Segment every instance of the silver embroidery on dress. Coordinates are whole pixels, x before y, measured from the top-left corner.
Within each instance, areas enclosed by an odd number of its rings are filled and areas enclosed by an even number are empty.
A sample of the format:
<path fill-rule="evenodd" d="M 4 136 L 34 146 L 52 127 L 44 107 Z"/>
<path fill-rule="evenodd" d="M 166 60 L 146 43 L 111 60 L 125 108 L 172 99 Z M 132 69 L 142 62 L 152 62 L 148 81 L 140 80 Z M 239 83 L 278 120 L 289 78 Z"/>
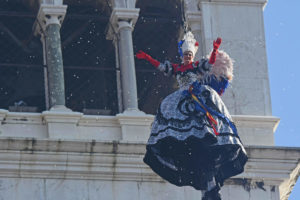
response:
<path fill-rule="evenodd" d="M 184 75 L 181 75 L 179 73 L 176 77 L 178 83 L 180 88 L 182 89 L 186 89 L 194 82 L 198 80 L 199 80 L 199 75 L 196 74 L 192 72 L 189 72 Z"/>

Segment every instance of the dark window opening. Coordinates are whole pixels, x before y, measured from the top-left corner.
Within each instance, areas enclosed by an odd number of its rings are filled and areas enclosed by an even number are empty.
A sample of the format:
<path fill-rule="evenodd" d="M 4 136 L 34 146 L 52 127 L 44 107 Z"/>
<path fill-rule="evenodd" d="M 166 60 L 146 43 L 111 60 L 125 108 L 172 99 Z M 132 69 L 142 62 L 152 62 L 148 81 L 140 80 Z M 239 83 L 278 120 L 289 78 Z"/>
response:
<path fill-rule="evenodd" d="M 115 49 L 111 41 L 107 40 L 105 34 L 109 19 L 110 13 L 109 9 L 105 4 L 95 3 L 80 3 L 73 1 L 69 1 L 67 14 L 61 30 L 61 35 L 63 56 L 65 81 L 66 99 L 66 105 L 74 111 L 78 111 L 87 114 L 113 115 L 118 113 L 118 106 L 115 61 Z"/>
<path fill-rule="evenodd" d="M 179 36 L 182 31 L 181 22 L 181 18 L 180 1 L 171 1 L 161 0 L 145 1 L 139 0 L 136 6 L 140 8 L 140 13 L 139 18 L 135 27 L 133 36 L 134 42 L 134 48 L 135 54 L 138 50 L 142 50 L 149 54 L 154 58 L 161 62 L 168 60 L 173 63 L 177 63 L 181 62 L 177 48 L 177 44 Z M 176 89 L 177 85 L 174 77 L 167 77 L 146 61 L 136 60 L 136 67 L 137 81 L 138 95 L 139 109 L 150 114 L 155 114 L 161 100 Z"/>
<path fill-rule="evenodd" d="M 36 14 L 26 5 L 17 0 L 15 1 L 1 1 L 0 6 L 0 108 L 12 111 L 33 112 L 39 112 L 45 110 L 44 70 L 43 65 L 42 45 L 38 37 L 34 36 L 32 28 L 35 20 Z"/>

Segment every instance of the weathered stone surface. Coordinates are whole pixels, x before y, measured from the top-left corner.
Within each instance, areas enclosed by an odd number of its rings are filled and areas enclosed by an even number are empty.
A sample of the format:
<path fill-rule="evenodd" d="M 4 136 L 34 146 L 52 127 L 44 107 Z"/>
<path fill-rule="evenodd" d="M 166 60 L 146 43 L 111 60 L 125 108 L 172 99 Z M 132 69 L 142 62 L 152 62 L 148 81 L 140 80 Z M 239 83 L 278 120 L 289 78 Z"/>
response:
<path fill-rule="evenodd" d="M 175 199 L 185 199 L 198 200 L 201 193 L 189 187 L 178 188 L 166 182 L 156 175 L 142 161 L 145 150 L 145 143 L 135 142 L 108 142 L 71 140 L 39 139 L 29 138 L 25 139 L 11 138 L 1 138 L 0 143 L 0 190 L 6 190 L 0 194 L 0 199 L 22 199 L 22 193 L 30 199 L 64 199 L 119 199 L 153 200 L 158 199 L 166 200 L 170 198 Z M 249 161 L 246 166 L 244 173 L 226 181 L 221 193 L 225 200 L 233 199 L 254 200 L 279 199 L 279 187 L 282 182 L 290 179 L 290 174 L 299 164 L 300 148 L 258 147 L 246 147 L 249 157 Z"/>

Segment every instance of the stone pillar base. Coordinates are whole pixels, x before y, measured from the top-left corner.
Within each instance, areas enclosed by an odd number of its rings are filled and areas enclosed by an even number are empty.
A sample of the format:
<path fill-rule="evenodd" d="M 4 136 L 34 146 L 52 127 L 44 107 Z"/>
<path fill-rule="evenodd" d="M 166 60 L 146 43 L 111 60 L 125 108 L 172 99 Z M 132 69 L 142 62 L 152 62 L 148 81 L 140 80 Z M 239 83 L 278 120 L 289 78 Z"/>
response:
<path fill-rule="evenodd" d="M 148 115 L 141 111 L 137 110 L 125 110 L 123 113 L 116 115 L 121 127 L 121 133 L 123 142 L 124 141 L 142 141 L 146 142 L 147 141 L 150 134 L 150 130 L 151 124 L 153 121 L 154 116 L 152 115 Z"/>
<path fill-rule="evenodd" d="M 83 114 L 78 112 L 73 112 L 69 109 L 68 109 L 63 106 L 58 106 L 60 107 L 54 107 L 49 110 L 51 111 L 44 111 L 42 114 L 44 121 L 46 122 L 48 134 L 48 138 L 57 138 L 61 139 L 70 138 L 74 139 L 75 138 L 79 138 L 79 134 L 77 126 L 78 123 Z"/>

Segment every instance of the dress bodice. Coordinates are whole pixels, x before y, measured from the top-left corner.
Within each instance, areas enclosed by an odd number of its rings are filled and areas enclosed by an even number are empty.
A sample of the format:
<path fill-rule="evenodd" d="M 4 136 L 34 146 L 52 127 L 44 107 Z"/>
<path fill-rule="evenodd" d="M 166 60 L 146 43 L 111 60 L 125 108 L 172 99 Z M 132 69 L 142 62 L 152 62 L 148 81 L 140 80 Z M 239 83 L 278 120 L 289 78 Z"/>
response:
<path fill-rule="evenodd" d="M 180 89 L 188 89 L 188 88 L 192 83 L 196 81 L 200 81 L 202 76 L 201 75 L 196 73 L 192 71 L 189 71 L 183 74 L 180 73 L 176 74 L 176 78 Z"/>
<path fill-rule="evenodd" d="M 174 75 L 176 77 L 179 87 L 180 90 L 184 90 L 188 89 L 190 85 L 196 81 L 204 85 L 207 85 L 211 87 L 218 93 L 221 95 L 224 92 L 228 85 L 228 80 L 224 77 L 218 76 L 220 77 L 216 77 L 216 75 L 212 73 L 211 72 L 212 65 L 208 63 L 207 59 L 202 59 L 202 60 L 186 65 L 171 64 L 169 61 L 167 61 L 159 66 L 158 68 L 159 70 L 164 72 L 167 76 Z"/>
<path fill-rule="evenodd" d="M 174 70 L 174 73 L 178 83 L 180 89 L 188 89 L 188 88 L 193 82 L 197 81 L 201 81 L 201 80 L 207 73 L 205 72 L 210 70 L 208 69 L 212 67 L 211 66 L 208 62 L 205 62 L 205 60 L 201 60 L 194 63 L 191 63 L 187 65 L 180 64 L 182 65 L 177 65 Z"/>

